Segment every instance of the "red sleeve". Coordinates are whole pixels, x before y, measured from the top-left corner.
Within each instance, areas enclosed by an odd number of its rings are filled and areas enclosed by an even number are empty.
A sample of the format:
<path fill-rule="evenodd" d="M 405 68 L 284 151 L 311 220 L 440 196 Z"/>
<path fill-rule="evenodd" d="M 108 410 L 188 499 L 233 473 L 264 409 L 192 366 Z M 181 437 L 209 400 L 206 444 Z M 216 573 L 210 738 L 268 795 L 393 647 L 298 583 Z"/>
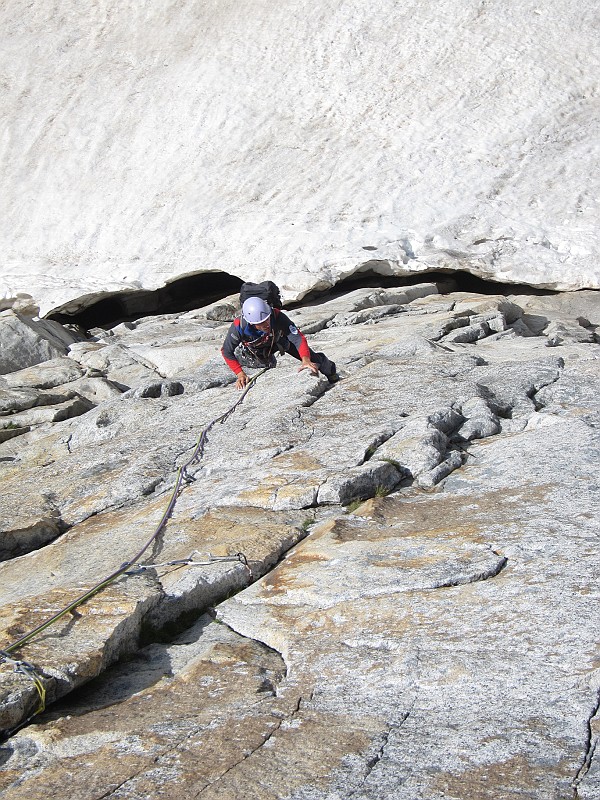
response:
<path fill-rule="evenodd" d="M 301 358 L 310 358 L 310 353 L 308 344 L 305 336 L 298 330 L 298 334 L 301 338 L 301 342 L 297 349 L 299 354 Z"/>
<path fill-rule="evenodd" d="M 225 361 L 230 368 L 236 375 L 243 371 L 241 366 L 237 360 L 229 358 L 225 355 L 222 348 L 221 352 Z"/>
<path fill-rule="evenodd" d="M 235 357 L 234 352 L 236 346 L 241 342 L 240 323 L 239 317 L 232 324 L 229 329 L 222 347 L 221 353 L 226 363 L 229 367 L 236 375 L 242 372 L 242 367 Z"/>

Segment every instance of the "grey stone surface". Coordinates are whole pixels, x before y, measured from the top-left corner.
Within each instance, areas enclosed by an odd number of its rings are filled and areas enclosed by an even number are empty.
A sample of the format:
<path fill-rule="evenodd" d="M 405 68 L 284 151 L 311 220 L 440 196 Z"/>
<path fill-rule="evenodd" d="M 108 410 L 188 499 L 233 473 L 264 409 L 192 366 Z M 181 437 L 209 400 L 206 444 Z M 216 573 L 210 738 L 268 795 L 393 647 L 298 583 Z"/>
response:
<path fill-rule="evenodd" d="M 124 391 L 132 388 L 142 382 L 156 380 L 163 377 L 154 366 L 141 356 L 135 353 L 133 349 L 123 347 L 118 344 L 92 343 L 86 342 L 82 343 L 76 343 L 69 348 L 69 354 L 71 358 L 80 363 L 82 367 L 106 378 Z"/>
<path fill-rule="evenodd" d="M 520 318 L 515 299 L 455 295 L 409 297 L 402 314 L 377 314 L 395 303 L 383 290 L 365 289 L 292 312 L 292 319 L 316 327 L 309 344 L 334 358 L 343 379 L 333 385 L 302 372 L 289 356 L 259 378 L 232 415 L 209 429 L 201 459 L 189 465 L 164 530 L 141 559 L 145 562 L 12 655 L 32 662 L 46 687 L 49 710 L 3 744 L 0 789 L 8 800 L 60 792 L 70 798 L 159 796 L 168 784 L 170 797 L 351 798 L 594 798 L 598 787 L 598 677 L 597 662 L 599 344 L 590 337 L 574 337 L 548 349 L 545 328 L 527 337 L 501 330 Z M 136 321 L 100 341 L 72 345 L 71 356 L 88 374 L 56 360 L 56 383 L 48 372 L 11 374 L 0 387 L 7 421 L 32 412 L 60 413 L 65 391 L 81 401 L 84 383 L 102 382 L 84 414 L 60 421 L 35 422 L 0 444 L 0 647 L 6 647 L 123 564 L 144 545 L 167 511 L 180 466 L 191 459 L 204 427 L 223 416 L 240 397 L 217 353 L 229 321 L 197 312 Z M 38 700 L 31 676 L 0 664 L 0 724 L 8 730 L 34 713 Z M 144 347 L 158 353 L 178 342 L 187 350 L 164 375 L 139 361 Z M 570 329 L 584 313 L 570 299 L 564 311 L 556 299 L 553 321 Z M 450 341 L 448 335 L 485 322 L 490 334 L 471 342 Z M 527 315 L 536 316 L 535 298 L 527 298 Z"/>
<path fill-rule="evenodd" d="M 14 372 L 4 375 L 3 380 L 8 388 L 19 388 L 28 387 L 42 389 L 49 389 L 73 382 L 82 377 L 84 372 L 80 365 L 68 357 L 60 357 Z"/>
<path fill-rule="evenodd" d="M 57 323 L 45 320 L 34 320 L 10 310 L 0 313 L 0 375 L 17 371 L 66 354 L 68 346 L 78 338 Z"/>

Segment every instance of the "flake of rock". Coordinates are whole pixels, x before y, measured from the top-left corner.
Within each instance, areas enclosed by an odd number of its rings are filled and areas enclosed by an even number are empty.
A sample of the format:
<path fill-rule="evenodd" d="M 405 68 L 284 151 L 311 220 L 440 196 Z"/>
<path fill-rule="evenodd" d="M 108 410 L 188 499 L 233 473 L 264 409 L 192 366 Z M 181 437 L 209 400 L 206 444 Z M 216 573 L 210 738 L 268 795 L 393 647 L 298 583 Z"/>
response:
<path fill-rule="evenodd" d="M 553 345 L 559 345 L 566 342 L 573 343 L 592 343 L 596 341 L 593 330 L 589 330 L 577 322 L 571 323 L 567 322 L 553 321 L 543 330 L 544 334 Z"/>
<path fill-rule="evenodd" d="M 25 388 L 50 389 L 74 382 L 83 376 L 84 371 L 77 362 L 67 357 L 57 358 L 5 375 L 6 385 L 11 388 Z"/>
<path fill-rule="evenodd" d="M 69 388 L 56 391 L 29 388 L 7 389 L 0 389 L 0 414 L 14 414 L 14 412 L 24 411 L 36 407 L 55 406 L 66 402 L 72 400 L 77 397 L 76 392 L 70 386 Z"/>
<path fill-rule="evenodd" d="M 0 313 L 0 374 L 4 374 L 14 372 L 66 354 L 68 346 L 77 339 L 71 335 L 59 324 L 44 320 L 35 321 L 9 310 Z"/>
<path fill-rule="evenodd" d="M 119 658 L 135 650 L 143 617 L 160 599 L 161 594 L 155 582 L 145 575 L 111 586 L 104 590 L 102 608 L 89 604 L 80 606 L 75 615 L 69 614 L 54 625 L 51 631 L 45 634 L 43 644 L 35 643 L 19 648 L 18 657 L 22 657 L 22 651 L 27 649 L 28 661 L 35 661 L 35 668 L 42 674 L 48 702 L 51 702 L 90 680 Z M 75 586 L 72 594 L 60 589 L 47 591 L 44 595 L 32 596 L 27 606 L 13 606 L 9 611 L 2 609 L 3 648 L 9 647 L 38 624 L 42 615 L 48 618 L 57 613 L 88 587 Z M 39 699 L 30 677 L 22 674 L 15 680 L 9 664 L 4 664 L 0 672 L 0 729 L 8 731 L 34 710 Z M 68 632 L 75 618 L 78 624 L 77 636 L 69 636 Z"/>
<path fill-rule="evenodd" d="M 502 313 L 487 312 L 489 313 L 475 315 L 470 318 L 471 325 L 485 322 L 490 330 L 497 333 L 505 331 L 507 327 L 506 319 Z"/>
<path fill-rule="evenodd" d="M 160 343 L 150 346 L 137 345 L 132 347 L 132 351 L 146 363 L 150 365 L 160 375 L 166 377 L 174 377 L 186 372 L 194 371 L 214 358 L 214 345 L 195 341 Z"/>
<path fill-rule="evenodd" d="M 461 439 L 469 441 L 476 438 L 484 438 L 497 434 L 501 429 L 501 425 L 497 415 L 490 408 L 487 402 L 482 398 L 471 398 L 461 406 L 461 413 L 465 420 L 464 424 L 457 430 L 457 436 Z"/>
<path fill-rule="evenodd" d="M 45 545 L 60 535 L 62 529 L 59 511 L 48 497 L 34 498 L 25 498 L 8 493 L 3 495 L 0 504 L 3 514 L 2 533 L 0 539 L 0 561 L 11 559 L 41 547 Z M 18 508 L 18 514 L 14 513 L 14 508 Z"/>
<path fill-rule="evenodd" d="M 164 569 L 159 572 L 163 594 L 162 600 L 147 617 L 149 628 L 158 630 L 186 619 L 186 615 L 211 607 L 224 598 L 243 588 L 273 567 L 289 549 L 305 537 L 308 525 L 314 520 L 310 512 L 280 510 L 269 512 L 256 508 L 223 507 L 216 509 L 198 507 L 196 494 L 190 490 L 182 496 L 169 527 L 170 541 L 163 546 L 160 555 L 161 562 L 185 558 L 194 553 L 194 560 L 205 564 L 199 567 Z M 219 563 L 218 559 L 230 557 L 230 562 Z M 212 557 L 218 560 L 213 563 L 209 562 Z"/>
<path fill-rule="evenodd" d="M 389 305 L 378 306 L 374 308 L 365 309 L 357 312 L 351 312 L 337 315 L 328 323 L 328 327 L 351 325 L 366 323 L 373 323 L 387 316 L 394 315 L 406 310 L 404 306 L 395 304 Z"/>
<path fill-rule="evenodd" d="M 512 323 L 510 327 L 514 333 L 520 336 L 526 337 L 538 335 L 528 326 L 524 319 L 521 318 L 516 320 Z"/>
<path fill-rule="evenodd" d="M 169 786 L 172 794 L 174 776 L 185 792 L 207 790 L 231 763 L 250 754 L 239 747 L 239 740 L 247 736 L 255 748 L 268 736 L 293 726 L 296 706 L 303 701 L 298 694 L 278 696 L 277 692 L 285 677 L 285 664 L 280 655 L 258 642 L 251 642 L 204 616 L 191 630 L 168 645 L 150 645 L 125 667 L 115 666 L 106 677 L 80 693 L 89 713 L 80 716 L 66 701 L 61 707 L 64 715 L 48 726 L 27 729 L 11 739 L 9 757 L 0 785 L 10 795 L 17 796 L 19 774 L 23 777 L 22 786 L 35 793 L 37 780 L 29 770 L 33 765 L 44 771 L 46 787 L 59 786 L 64 780 L 64 754 L 90 759 L 96 764 L 95 777 L 82 768 L 74 770 L 68 786 L 71 798 L 100 794 L 109 786 L 136 797 L 145 792 L 158 796 L 164 788 L 165 775 L 170 775 Z M 194 702 L 189 694 L 192 686 L 199 686 L 220 704 L 217 712 L 211 704 Z M 249 702 L 254 705 L 256 714 L 243 720 L 233 721 L 233 715 Z M 108 709 L 118 701 L 124 713 L 119 723 Z M 227 728 L 231 737 L 231 748 L 224 743 L 215 751 L 214 742 L 221 739 Z M 281 780 L 292 786 L 294 779 L 281 775 Z"/>
<path fill-rule="evenodd" d="M 507 298 L 502 295 L 496 295 L 484 296 L 473 293 L 456 292 L 451 295 L 454 299 L 454 313 L 464 315 L 485 315 L 489 313 L 495 314 L 498 313 L 502 314 L 508 324 L 512 324 L 523 316 L 523 309 L 517 301 L 521 298 Z"/>
<path fill-rule="evenodd" d="M 447 315 L 447 319 L 432 330 L 430 330 L 430 338 L 434 340 L 439 340 L 457 329 L 468 327 L 470 323 L 470 317 L 468 316 L 455 315 L 454 313 Z"/>
<path fill-rule="evenodd" d="M 449 344 L 456 343 L 473 343 L 488 336 L 490 332 L 490 328 L 487 322 L 483 321 L 475 324 L 471 324 L 462 327 L 457 331 L 452 332 L 444 337 L 444 342 Z"/>
<path fill-rule="evenodd" d="M 318 504 L 347 504 L 355 500 L 373 496 L 380 493 L 387 494 L 399 483 L 403 476 L 403 472 L 393 463 L 369 463 L 364 465 L 348 468 L 343 475 L 335 475 L 327 479 L 319 488 L 316 499 Z"/>
<path fill-rule="evenodd" d="M 414 417 L 380 447 L 375 452 L 374 459 L 378 461 L 390 461 L 399 471 L 402 476 L 415 478 L 423 472 L 428 472 L 438 465 L 444 458 L 448 441 L 447 436 L 429 420 L 435 417 L 433 413 L 428 417 Z"/>
<path fill-rule="evenodd" d="M 415 485 L 423 489 L 432 489 L 452 472 L 462 466 L 463 462 L 463 458 L 459 452 L 455 450 L 449 452 L 444 460 L 429 471 L 420 473 L 415 481 Z"/>
<path fill-rule="evenodd" d="M 184 390 L 181 383 L 174 381 L 156 381 L 140 386 L 136 389 L 124 393 L 123 397 L 149 398 L 170 397 L 182 394 Z"/>
<path fill-rule="evenodd" d="M 0 443 L 24 434 L 30 430 L 30 426 L 21 427 L 15 426 L 14 422 L 10 422 L 8 419 L 4 421 L 0 421 Z"/>
<path fill-rule="evenodd" d="M 79 343 L 70 347 L 69 352 L 70 357 L 79 362 L 83 367 L 97 371 L 116 385 L 124 390 L 132 388 L 143 382 L 159 379 L 163 377 L 151 364 L 128 348 L 118 344 L 110 345 L 99 343 Z"/>
<path fill-rule="evenodd" d="M 88 400 L 95 405 L 119 396 L 123 393 L 114 383 L 102 377 L 98 377 L 88 376 L 73 381 L 70 386 L 78 395 Z"/>
<path fill-rule="evenodd" d="M 40 392 L 33 389 L 0 389 L 0 414 L 6 414 L 31 408 L 39 403 L 41 406 L 40 397 Z M 50 404 L 53 401 L 49 399 Z"/>
<path fill-rule="evenodd" d="M 448 406 L 437 410 L 433 412 L 427 417 L 427 421 L 434 427 L 448 435 L 456 431 L 464 420 L 463 415 L 452 406 Z"/>
<path fill-rule="evenodd" d="M 148 552 L 143 562 L 160 565 L 138 574 L 136 570 L 96 596 L 63 621 L 59 621 L 44 634 L 18 649 L 20 657 L 28 656 L 48 679 L 49 702 L 102 672 L 111 662 L 133 649 L 143 626 L 155 631 L 205 609 L 247 585 L 253 577 L 260 576 L 305 535 L 305 515 L 269 514 L 256 510 L 223 509 L 217 512 L 200 509 L 188 499 L 180 504 L 169 525 L 169 541 L 163 544 L 161 539 Z M 14 561 L 0 565 L 2 577 L 0 627 L 4 632 L 2 646 L 9 646 L 131 558 L 159 522 L 166 506 L 164 497 L 145 505 L 96 516 L 64 535 L 54 544 L 26 557 L 26 573 Z M 16 711 L 29 708 L 36 696 L 30 681 L 21 675 L 17 685 L 7 670 L 0 674 L 0 711 L 0 727 L 10 727 L 17 722 Z M 189 558 L 200 565 L 185 566 Z M 243 549 L 243 561 L 235 556 Z M 136 598 L 132 607 L 129 598 Z"/>
<path fill-rule="evenodd" d="M 33 426 L 38 425 L 66 420 L 87 413 L 90 409 L 94 407 L 93 403 L 85 398 L 79 396 L 75 396 L 62 402 L 56 402 L 46 405 L 39 405 L 28 410 L 12 413 L 9 420 L 15 425 L 21 427 Z"/>

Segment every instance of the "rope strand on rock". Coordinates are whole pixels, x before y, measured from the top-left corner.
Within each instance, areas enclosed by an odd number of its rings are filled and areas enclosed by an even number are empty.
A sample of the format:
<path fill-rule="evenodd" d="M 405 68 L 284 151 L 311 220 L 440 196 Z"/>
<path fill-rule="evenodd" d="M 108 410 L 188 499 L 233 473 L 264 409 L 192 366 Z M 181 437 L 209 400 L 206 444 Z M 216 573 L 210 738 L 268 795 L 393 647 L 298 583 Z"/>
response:
<path fill-rule="evenodd" d="M 44 711 L 46 707 L 46 689 L 42 678 L 38 673 L 35 666 L 29 662 L 24 660 L 13 659 L 6 651 L 0 649 L 0 663 L 7 663 L 12 664 L 14 672 L 23 674 L 32 681 L 37 692 L 39 702 L 37 708 L 23 720 L 11 729 L 4 731 L 0 737 L 0 741 L 4 741 L 25 726 L 36 716 Z"/>
<path fill-rule="evenodd" d="M 206 566 L 215 563 L 237 562 L 241 563 L 251 572 L 248 561 L 244 553 L 240 552 L 230 556 L 215 556 L 207 553 L 206 560 L 194 560 L 194 554 L 200 555 L 197 551 L 193 551 L 188 558 L 153 564 L 138 565 L 133 567 L 124 574 L 129 575 L 138 574 L 147 570 L 152 569 L 174 566 Z"/>
<path fill-rule="evenodd" d="M 36 667 L 28 662 L 12 659 L 9 654 L 20 648 L 65 616 L 106 588 L 118 578 L 129 573 L 161 533 L 173 511 L 177 500 L 182 490 L 182 484 L 196 480 L 186 470 L 202 459 L 210 430 L 218 423 L 222 424 L 233 414 L 257 380 L 269 368 L 264 368 L 250 378 L 243 392 L 234 404 L 225 412 L 211 421 L 201 432 L 191 456 L 178 470 L 173 490 L 166 508 L 154 532 L 136 554 L 105 578 L 86 591 L 50 618 L 5 647 L 0 652 L 0 659 L 12 663 L 17 671 L 27 675 L 33 680 L 40 699 L 40 704 L 37 710 L 21 725 L 9 732 L 14 732 L 28 722 L 45 708 L 45 689 L 42 679 L 36 671 Z M 231 560 L 239 561 L 249 569 L 248 561 L 243 553 L 239 553 L 232 557 L 209 557 L 210 561 L 203 563 Z M 191 558 L 172 563 L 196 565 Z"/>

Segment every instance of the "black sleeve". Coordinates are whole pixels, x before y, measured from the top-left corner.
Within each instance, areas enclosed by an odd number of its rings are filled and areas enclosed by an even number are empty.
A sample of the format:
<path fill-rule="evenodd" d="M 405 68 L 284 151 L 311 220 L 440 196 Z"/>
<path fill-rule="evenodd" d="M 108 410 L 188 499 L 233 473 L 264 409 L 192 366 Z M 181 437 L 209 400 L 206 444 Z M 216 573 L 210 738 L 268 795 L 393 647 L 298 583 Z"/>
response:
<path fill-rule="evenodd" d="M 297 349 L 301 357 L 305 356 L 309 356 L 309 349 L 306 338 L 298 328 L 294 324 L 287 315 L 280 311 L 276 318 L 276 322 L 278 337 L 283 337 L 288 339 Z"/>
<path fill-rule="evenodd" d="M 235 360 L 234 350 L 239 345 L 242 340 L 240 329 L 236 324 L 237 320 L 231 325 L 228 331 L 223 344 L 222 351 L 223 355 L 226 360 Z"/>

